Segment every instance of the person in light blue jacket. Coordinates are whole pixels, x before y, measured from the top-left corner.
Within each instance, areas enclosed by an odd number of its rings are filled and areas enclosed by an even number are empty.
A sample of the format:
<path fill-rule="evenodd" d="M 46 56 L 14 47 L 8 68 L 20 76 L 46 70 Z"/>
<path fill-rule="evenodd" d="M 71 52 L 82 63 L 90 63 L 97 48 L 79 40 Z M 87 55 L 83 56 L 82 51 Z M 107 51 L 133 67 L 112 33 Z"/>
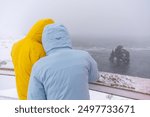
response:
<path fill-rule="evenodd" d="M 71 39 L 70 38 L 66 28 L 63 25 L 59 24 L 52 24 L 46 26 L 43 32 L 42 42 L 44 49 L 46 53 L 46 56 L 42 58 L 33 65 L 31 76 L 28 91 L 28 99 L 31 100 L 88 100 L 90 99 L 89 92 L 89 87 L 88 83 L 96 81 L 98 78 L 98 73 L 97 64 L 93 58 L 89 55 L 89 53 L 84 51 L 72 49 Z"/>

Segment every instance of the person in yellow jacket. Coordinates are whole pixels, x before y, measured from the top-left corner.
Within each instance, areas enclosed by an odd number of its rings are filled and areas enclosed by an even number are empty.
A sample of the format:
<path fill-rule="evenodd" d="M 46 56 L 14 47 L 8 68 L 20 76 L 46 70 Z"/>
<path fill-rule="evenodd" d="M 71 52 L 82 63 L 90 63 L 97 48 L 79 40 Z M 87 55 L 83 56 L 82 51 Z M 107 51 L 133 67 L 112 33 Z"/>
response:
<path fill-rule="evenodd" d="M 41 40 L 42 36 L 42 33 L 45 26 L 49 24 L 53 24 L 55 22 L 51 19 L 43 19 L 41 20 L 40 20 L 33 26 L 29 32 L 26 37 L 21 40 L 13 45 L 11 53 L 12 59 L 13 65 L 14 63 L 14 67 L 16 78 L 16 83 L 18 95 L 19 99 L 24 100 L 28 99 L 27 98 L 28 85 L 31 71 L 32 69 L 33 64 L 42 57 L 45 56 L 45 52 L 43 48 Z"/>

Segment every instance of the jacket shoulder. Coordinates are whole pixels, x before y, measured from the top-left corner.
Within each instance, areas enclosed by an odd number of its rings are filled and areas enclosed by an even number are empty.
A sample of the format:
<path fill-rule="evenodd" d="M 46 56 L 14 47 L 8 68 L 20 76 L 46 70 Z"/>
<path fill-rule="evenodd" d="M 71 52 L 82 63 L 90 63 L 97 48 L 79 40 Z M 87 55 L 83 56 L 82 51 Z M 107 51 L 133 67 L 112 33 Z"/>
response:
<path fill-rule="evenodd" d="M 24 39 L 22 39 L 18 41 L 13 44 L 12 48 L 20 47 L 20 44 L 21 46 L 24 42 Z"/>
<path fill-rule="evenodd" d="M 90 56 L 89 52 L 82 50 L 75 50 L 76 52 L 77 53 L 85 57 L 89 57 Z"/>
<path fill-rule="evenodd" d="M 23 46 L 24 42 L 24 39 L 22 39 L 18 41 L 13 44 L 11 50 L 11 55 L 14 53 L 18 52 L 18 50 L 21 50 L 19 49 Z"/>

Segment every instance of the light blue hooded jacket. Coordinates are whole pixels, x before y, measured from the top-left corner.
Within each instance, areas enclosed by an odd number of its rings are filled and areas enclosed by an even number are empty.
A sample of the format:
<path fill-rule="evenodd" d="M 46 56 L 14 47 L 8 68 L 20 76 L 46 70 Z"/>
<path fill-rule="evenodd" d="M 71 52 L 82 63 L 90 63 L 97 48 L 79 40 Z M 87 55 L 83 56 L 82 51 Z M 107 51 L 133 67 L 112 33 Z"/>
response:
<path fill-rule="evenodd" d="M 68 33 L 66 29 L 63 25 L 55 24 L 51 24 L 46 26 L 43 33 L 42 42 L 44 49 L 46 52 L 46 57 L 41 58 L 40 60 L 35 63 L 32 69 L 32 70 L 28 91 L 28 99 L 32 99 L 34 100 L 38 99 L 45 100 L 86 100 L 90 99 L 89 94 L 89 89 L 88 82 L 96 81 L 98 78 L 98 72 L 97 65 L 94 59 L 87 52 L 79 50 L 76 50 L 72 49 L 72 46 L 70 38 Z"/>

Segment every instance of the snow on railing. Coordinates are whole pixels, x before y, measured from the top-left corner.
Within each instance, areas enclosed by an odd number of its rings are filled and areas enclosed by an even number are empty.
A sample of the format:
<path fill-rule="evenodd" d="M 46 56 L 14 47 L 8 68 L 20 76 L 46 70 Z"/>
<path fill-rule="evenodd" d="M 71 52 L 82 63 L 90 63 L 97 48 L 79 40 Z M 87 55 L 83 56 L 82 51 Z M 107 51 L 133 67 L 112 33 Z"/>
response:
<path fill-rule="evenodd" d="M 0 68 L 0 75 L 11 76 L 15 76 L 14 73 L 14 69 L 12 68 Z"/>

